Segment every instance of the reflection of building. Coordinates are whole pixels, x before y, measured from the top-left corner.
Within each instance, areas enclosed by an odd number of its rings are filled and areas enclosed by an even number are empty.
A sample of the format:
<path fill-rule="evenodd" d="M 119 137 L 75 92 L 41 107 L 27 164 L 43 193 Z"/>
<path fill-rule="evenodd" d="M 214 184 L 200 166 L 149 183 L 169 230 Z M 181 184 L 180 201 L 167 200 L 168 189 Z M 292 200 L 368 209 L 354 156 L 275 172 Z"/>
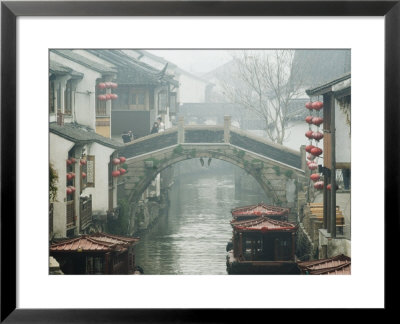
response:
<path fill-rule="evenodd" d="M 135 260 L 134 247 L 139 240 L 138 238 L 118 236 L 102 233 L 95 233 L 97 234 L 86 235 L 64 240 L 54 243 L 50 246 L 50 255 L 54 257 L 60 265 L 60 268 L 64 274 L 133 274 L 135 270 Z"/>
<path fill-rule="evenodd" d="M 323 145 L 324 149 L 323 156 L 323 166 L 320 170 L 324 177 L 323 200 L 323 230 L 320 230 L 320 255 L 324 258 L 338 254 L 338 252 L 348 255 L 350 253 L 345 246 L 349 245 L 346 239 L 342 238 L 336 238 L 337 231 L 336 208 L 338 204 L 337 197 L 337 181 L 338 173 L 343 179 L 343 185 L 346 193 L 350 196 L 350 191 L 346 191 L 351 187 L 350 181 L 351 165 L 350 153 L 351 148 L 351 74 L 348 73 L 336 79 L 306 91 L 307 95 L 314 101 L 321 97 L 323 100 L 323 132 L 324 130 Z M 346 220 L 350 223 L 350 214 Z"/>

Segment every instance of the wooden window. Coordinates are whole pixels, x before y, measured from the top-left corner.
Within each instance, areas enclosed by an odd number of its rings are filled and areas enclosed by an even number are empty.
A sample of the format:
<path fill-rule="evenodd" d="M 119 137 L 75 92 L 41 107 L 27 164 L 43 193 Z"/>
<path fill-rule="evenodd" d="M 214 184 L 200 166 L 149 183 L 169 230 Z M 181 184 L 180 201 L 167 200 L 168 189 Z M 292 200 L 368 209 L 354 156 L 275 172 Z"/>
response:
<path fill-rule="evenodd" d="M 95 92 L 96 98 L 96 116 L 105 116 L 107 115 L 106 110 L 106 100 L 101 100 L 99 99 L 99 95 L 104 95 L 106 94 L 106 90 L 104 89 L 99 89 L 98 84 L 104 81 L 100 80 L 99 78 L 96 83 L 96 88 Z"/>
<path fill-rule="evenodd" d="M 80 184 L 81 192 L 87 187 L 87 164 L 81 164 L 80 166 L 81 178 L 80 176 L 81 182 Z M 86 174 L 86 177 L 83 176 L 83 174 Z"/>
<path fill-rule="evenodd" d="M 49 83 L 49 112 L 51 113 L 55 113 L 55 97 L 56 99 L 55 92 L 55 82 L 51 80 Z"/>
<path fill-rule="evenodd" d="M 147 102 L 146 97 L 147 94 L 145 90 L 141 89 L 131 89 L 129 99 L 129 109 L 132 110 L 146 110 L 147 106 Z"/>
<path fill-rule="evenodd" d="M 61 110 L 62 109 L 61 104 L 61 83 L 59 83 L 61 82 L 57 83 L 57 91 L 56 96 L 57 110 Z"/>
<path fill-rule="evenodd" d="M 165 91 L 160 91 L 158 95 L 158 110 L 159 112 L 163 111 L 165 112 L 167 108 L 167 92 Z"/>
<path fill-rule="evenodd" d="M 86 186 L 89 187 L 95 187 L 95 156 L 91 155 L 88 155 L 87 157 L 86 170 L 87 170 L 86 175 Z"/>
<path fill-rule="evenodd" d="M 72 80 L 68 80 L 66 84 L 66 86 L 64 94 L 64 114 L 69 115 L 73 114 L 72 113 L 73 94 L 72 93 Z"/>
<path fill-rule="evenodd" d="M 137 105 L 145 105 L 145 94 L 143 93 L 138 93 L 137 98 Z"/>

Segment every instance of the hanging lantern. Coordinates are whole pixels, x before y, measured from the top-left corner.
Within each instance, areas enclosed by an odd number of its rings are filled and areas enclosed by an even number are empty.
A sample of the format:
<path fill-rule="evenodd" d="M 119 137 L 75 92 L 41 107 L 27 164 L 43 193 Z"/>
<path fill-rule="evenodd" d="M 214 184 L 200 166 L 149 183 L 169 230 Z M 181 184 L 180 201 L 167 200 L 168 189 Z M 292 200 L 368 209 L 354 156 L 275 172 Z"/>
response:
<path fill-rule="evenodd" d="M 111 99 L 117 99 L 118 97 L 118 95 L 116 94 L 110 94 Z"/>
<path fill-rule="evenodd" d="M 73 193 L 70 187 L 67 187 L 66 190 L 67 195 L 69 195 Z"/>
<path fill-rule="evenodd" d="M 314 188 L 319 190 L 323 189 L 324 185 L 324 182 L 323 181 L 319 181 L 314 183 Z"/>
<path fill-rule="evenodd" d="M 316 170 L 318 168 L 318 164 L 314 162 L 310 162 L 308 165 L 308 168 L 311 170 Z"/>
<path fill-rule="evenodd" d="M 126 170 L 122 168 L 120 168 L 119 167 L 120 175 L 124 175 L 126 172 Z"/>
<path fill-rule="evenodd" d="M 312 161 L 317 157 L 311 154 L 308 154 L 307 157 L 308 160 Z"/>
<path fill-rule="evenodd" d="M 107 100 L 107 99 L 106 95 L 98 95 L 97 99 L 98 97 L 98 100 L 103 101 Z"/>
<path fill-rule="evenodd" d="M 310 175 L 310 179 L 315 182 L 319 180 L 320 180 L 320 175 L 317 173 L 312 174 Z"/>
<path fill-rule="evenodd" d="M 312 162 L 313 164 L 313 161 L 306 161 L 308 167 Z"/>
<path fill-rule="evenodd" d="M 305 105 L 306 108 L 310 110 L 311 110 L 314 108 L 312 107 L 313 103 L 311 102 L 307 102 Z"/>
<path fill-rule="evenodd" d="M 69 187 L 73 194 L 76 190 L 76 188 L 74 186 L 69 186 Z"/>
<path fill-rule="evenodd" d="M 106 89 L 107 88 L 111 88 L 111 83 L 113 82 L 105 82 Z"/>
<path fill-rule="evenodd" d="M 86 165 L 87 163 L 88 162 L 84 159 L 81 159 L 80 162 L 81 165 Z"/>
<path fill-rule="evenodd" d="M 321 125 L 323 122 L 323 118 L 321 117 L 313 117 L 312 120 L 312 124 L 316 125 L 317 126 Z"/>
<path fill-rule="evenodd" d="M 118 84 L 113 82 L 112 81 L 110 86 L 112 89 L 116 89 L 118 86 Z"/>
<path fill-rule="evenodd" d="M 311 153 L 311 149 L 315 147 L 316 146 L 311 145 L 307 145 L 305 148 L 305 150 L 306 152 Z"/>
<path fill-rule="evenodd" d="M 320 101 L 315 101 L 317 102 L 313 102 L 312 105 L 312 109 L 317 110 L 321 110 L 323 107 L 323 103 Z"/>
<path fill-rule="evenodd" d="M 68 181 L 73 179 L 72 175 L 70 174 L 72 173 L 67 173 L 67 175 L 66 176 Z"/>
<path fill-rule="evenodd" d="M 113 177 L 117 177 L 120 176 L 120 171 L 116 170 L 114 171 L 112 171 L 112 175 Z"/>
<path fill-rule="evenodd" d="M 110 100 L 111 98 L 111 94 L 106 94 L 105 97 L 106 95 L 106 100 Z"/>
<path fill-rule="evenodd" d="M 72 157 L 71 156 L 70 160 L 72 163 L 76 163 L 76 159 Z"/>
<path fill-rule="evenodd" d="M 86 178 L 86 176 L 87 176 L 85 172 L 82 172 L 81 176 L 83 177 L 81 178 Z"/>
<path fill-rule="evenodd" d="M 314 117 L 312 116 L 307 116 L 305 119 L 305 120 L 308 124 L 312 124 L 312 121 Z"/>
<path fill-rule="evenodd" d="M 73 162 L 69 159 L 66 160 L 67 165 L 71 165 L 72 163 Z"/>
<path fill-rule="evenodd" d="M 328 184 L 327 186 L 327 190 L 331 190 L 332 187 L 331 184 Z M 335 187 L 336 187 L 336 191 L 338 188 L 337 183 Z"/>
<path fill-rule="evenodd" d="M 125 163 L 126 159 L 125 157 L 121 156 L 120 158 L 119 156 L 120 163 Z"/>
<path fill-rule="evenodd" d="M 312 137 L 313 131 L 310 130 L 306 132 L 305 135 L 307 138 L 312 139 Z"/>
<path fill-rule="evenodd" d="M 317 141 L 321 140 L 324 136 L 322 132 L 313 132 L 313 139 L 315 139 Z"/>
<path fill-rule="evenodd" d="M 106 88 L 106 84 L 103 82 L 102 82 L 98 84 L 98 88 L 101 89 L 105 89 Z"/>
<path fill-rule="evenodd" d="M 312 149 L 310 153 L 315 156 L 318 156 L 322 154 L 322 152 L 323 152 L 321 148 L 316 147 Z"/>
<path fill-rule="evenodd" d="M 112 161 L 112 162 L 114 165 L 118 165 L 120 163 L 120 159 L 116 158 L 115 157 Z"/>

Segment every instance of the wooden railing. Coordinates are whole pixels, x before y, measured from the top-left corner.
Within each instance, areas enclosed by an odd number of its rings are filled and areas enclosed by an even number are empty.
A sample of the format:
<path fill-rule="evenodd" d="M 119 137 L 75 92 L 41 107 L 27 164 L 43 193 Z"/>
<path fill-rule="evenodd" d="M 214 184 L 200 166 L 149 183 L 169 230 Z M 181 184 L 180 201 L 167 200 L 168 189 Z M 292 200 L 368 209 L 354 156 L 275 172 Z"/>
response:
<path fill-rule="evenodd" d="M 92 197 L 91 194 L 89 198 L 81 198 L 80 201 L 80 229 L 82 230 L 86 228 L 92 221 Z"/>

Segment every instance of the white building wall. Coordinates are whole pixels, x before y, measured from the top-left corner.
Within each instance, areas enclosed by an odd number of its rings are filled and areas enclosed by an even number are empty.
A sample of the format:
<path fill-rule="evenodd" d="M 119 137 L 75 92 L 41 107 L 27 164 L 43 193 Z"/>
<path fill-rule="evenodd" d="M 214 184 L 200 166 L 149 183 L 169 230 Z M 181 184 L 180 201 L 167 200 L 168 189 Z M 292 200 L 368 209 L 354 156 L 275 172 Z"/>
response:
<path fill-rule="evenodd" d="M 81 65 L 80 64 L 58 55 L 56 53 L 50 52 L 50 59 L 58 63 L 71 68 L 75 71 L 84 74 L 83 79 L 77 80 L 77 84 L 74 99 L 74 108 L 72 114 L 72 118 L 71 122 L 75 122 L 89 127 L 95 129 L 96 118 L 95 111 L 95 106 L 96 102 L 95 93 L 96 79 L 101 78 L 102 74 Z M 64 103 L 62 99 L 61 103 L 62 107 Z M 67 123 L 69 120 L 65 120 Z"/>
<path fill-rule="evenodd" d="M 74 143 L 50 132 L 50 162 L 54 168 L 57 172 L 58 176 L 57 189 L 58 187 L 56 200 L 53 204 L 54 209 L 53 216 L 53 232 L 56 238 L 66 237 L 66 190 L 66 162 L 68 158 L 68 153 L 70 149 L 74 146 Z"/>
<path fill-rule="evenodd" d="M 87 155 L 95 155 L 95 187 L 86 187 L 82 193 L 92 195 L 92 210 L 94 214 L 100 214 L 104 215 L 108 209 L 108 165 L 110 161 L 110 157 L 113 153 L 114 149 L 101 145 L 97 143 L 87 144 Z"/>
<path fill-rule="evenodd" d="M 339 105 L 337 101 L 335 101 L 335 122 L 336 154 L 336 163 L 349 163 L 351 160 L 351 142 L 350 129 L 350 125 L 348 125 L 346 114 L 341 110 Z"/>

